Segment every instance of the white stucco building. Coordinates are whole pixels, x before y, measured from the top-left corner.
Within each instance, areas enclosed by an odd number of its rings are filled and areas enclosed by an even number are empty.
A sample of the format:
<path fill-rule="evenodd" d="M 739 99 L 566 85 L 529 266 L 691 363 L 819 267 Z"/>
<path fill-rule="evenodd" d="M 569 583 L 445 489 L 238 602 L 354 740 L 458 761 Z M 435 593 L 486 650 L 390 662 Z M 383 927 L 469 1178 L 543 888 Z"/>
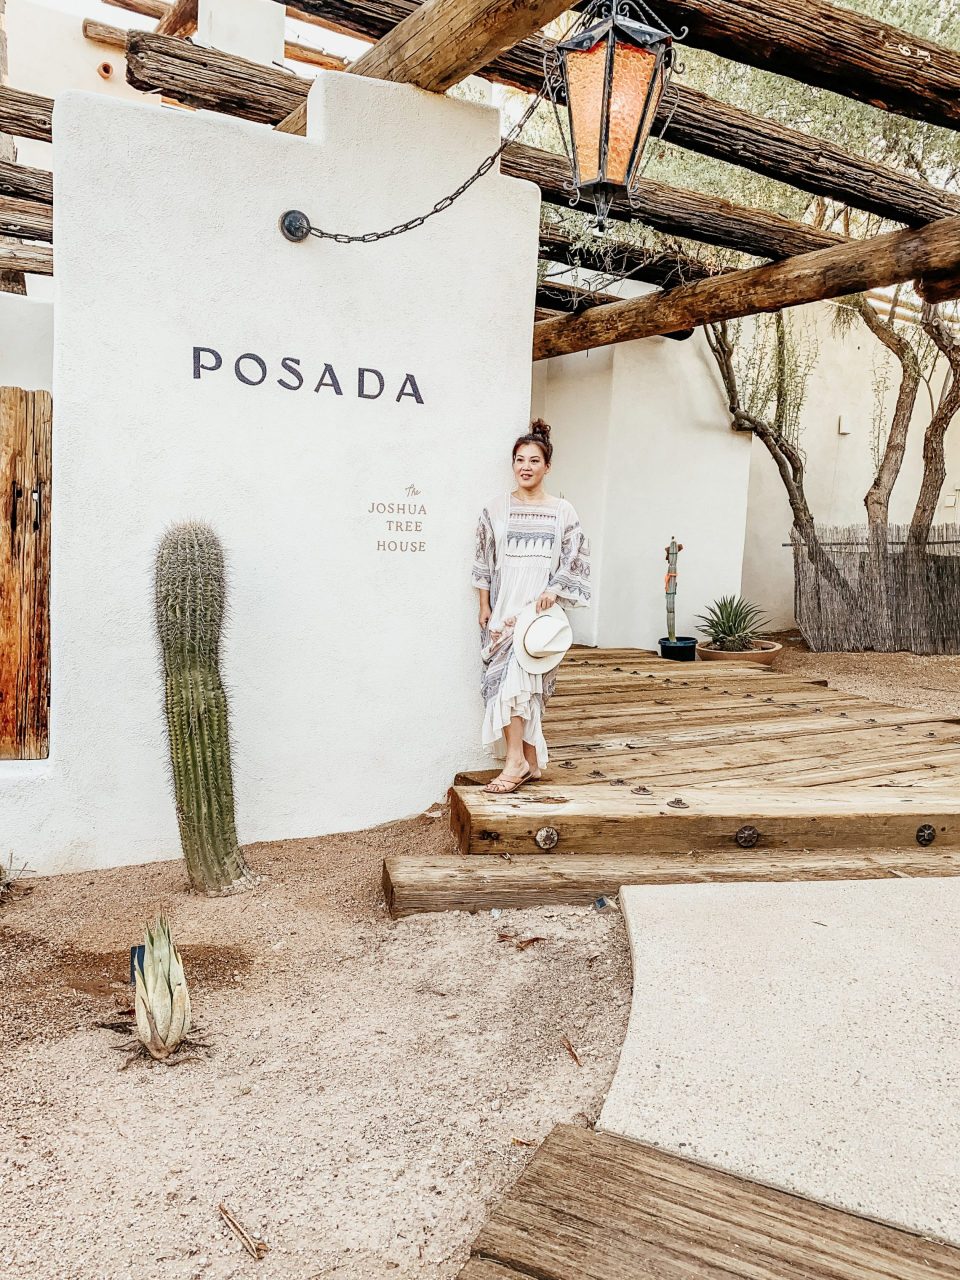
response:
<path fill-rule="evenodd" d="M 719 377 L 702 332 L 681 343 L 657 338 L 531 364 L 539 192 L 493 171 L 445 213 L 414 233 L 374 245 L 288 244 L 276 230 L 283 210 L 304 207 L 326 225 L 364 231 L 415 215 L 458 184 L 497 143 L 497 111 L 375 81 L 322 72 L 312 95 L 306 140 L 212 113 L 170 110 L 125 85 L 122 54 L 98 49 L 80 33 L 80 11 L 7 0 L 11 84 L 56 98 L 56 145 L 22 140 L 20 161 L 56 172 L 56 279 L 29 277 L 27 298 L 0 294 L 0 371 L 5 385 L 54 389 L 53 685 L 49 760 L 0 762 L 0 840 L 42 872 L 176 855 L 151 614 L 151 555 L 166 524 L 181 518 L 209 519 L 223 538 L 231 568 L 232 620 L 225 656 L 233 719 L 239 820 L 244 841 L 357 828 L 412 812 L 442 795 L 454 769 L 479 764 L 475 605 L 467 582 L 475 512 L 484 498 L 510 485 L 510 445 L 534 414 L 552 422 L 557 452 L 551 486 L 575 503 L 593 543 L 595 598 L 591 611 L 574 616 L 578 640 L 590 644 L 654 648 L 664 629 L 664 547 L 673 535 L 683 544 L 676 617 L 682 633 L 714 598 L 742 590 L 783 627 L 793 622 L 788 508 L 775 468 L 759 443 L 731 430 Z M 874 363 L 891 357 L 859 326 L 841 341 L 823 340 L 803 416 L 811 506 L 825 524 L 858 521 L 870 473 Z M 202 4 L 199 40 L 268 62 L 283 58 L 282 10 L 266 0 Z M 390 550 L 386 506 L 419 502 L 418 554 Z M 909 515 L 919 482 L 921 433 L 915 432 L 894 497 L 894 515 Z M 960 482 L 960 440 L 948 438 L 948 475 L 938 519 L 953 519 Z M 114 8 L 84 4 L 82 13 L 115 23 L 129 18 Z M 805 309 L 826 331 L 830 306 Z"/>

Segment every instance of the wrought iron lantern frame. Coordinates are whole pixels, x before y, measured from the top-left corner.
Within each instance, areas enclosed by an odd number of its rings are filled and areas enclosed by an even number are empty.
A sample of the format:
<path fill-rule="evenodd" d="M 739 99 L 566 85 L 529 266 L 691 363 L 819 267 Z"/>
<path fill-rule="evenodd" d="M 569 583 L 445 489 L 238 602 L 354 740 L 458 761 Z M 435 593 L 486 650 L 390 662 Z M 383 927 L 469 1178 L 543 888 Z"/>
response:
<path fill-rule="evenodd" d="M 643 0 L 594 0 L 581 13 L 570 30 L 544 57 L 544 82 L 571 169 L 571 205 L 576 205 L 585 194 L 593 200 L 599 229 L 604 230 L 611 204 L 619 193 L 631 198 L 631 190 L 643 167 L 641 162 L 658 106 L 668 95 L 674 70 L 683 71 L 676 62 L 674 42 L 684 40 L 689 28 L 674 33 Z M 625 181 L 611 181 L 608 175 L 611 111 L 613 99 L 617 42 L 650 51 L 655 58 L 625 169 Z M 602 42 L 606 45 L 599 139 L 597 177 L 585 179 L 581 171 L 570 96 L 567 59 L 569 54 L 588 51 Z M 663 136 L 676 107 L 675 101 L 658 136 Z M 567 114 L 566 130 L 560 115 L 564 106 Z"/>

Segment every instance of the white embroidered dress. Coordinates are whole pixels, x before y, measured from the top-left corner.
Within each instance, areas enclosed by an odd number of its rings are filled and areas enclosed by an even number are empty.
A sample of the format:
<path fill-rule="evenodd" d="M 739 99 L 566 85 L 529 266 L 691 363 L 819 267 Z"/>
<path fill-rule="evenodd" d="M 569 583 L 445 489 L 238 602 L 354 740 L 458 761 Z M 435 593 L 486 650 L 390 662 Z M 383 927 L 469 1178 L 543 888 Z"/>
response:
<path fill-rule="evenodd" d="M 572 504 L 562 498 L 547 504 L 528 504 L 506 495 L 485 506 L 478 521 L 472 585 L 489 591 L 492 614 L 488 628 L 481 633 L 481 657 L 483 664 L 481 690 L 485 705 L 481 742 L 500 760 L 507 754 L 503 729 L 515 715 L 524 720 L 523 740 L 535 747 L 539 768 L 545 767 L 549 756 L 542 728 L 543 711 L 556 683 L 556 670 L 545 675 L 527 673 L 518 663 L 513 651 L 513 626 L 505 627 L 505 619 L 515 619 L 522 609 L 548 590 L 565 609 L 589 604 L 590 594 L 589 545 Z M 497 641 L 490 640 L 493 632 L 501 632 Z"/>

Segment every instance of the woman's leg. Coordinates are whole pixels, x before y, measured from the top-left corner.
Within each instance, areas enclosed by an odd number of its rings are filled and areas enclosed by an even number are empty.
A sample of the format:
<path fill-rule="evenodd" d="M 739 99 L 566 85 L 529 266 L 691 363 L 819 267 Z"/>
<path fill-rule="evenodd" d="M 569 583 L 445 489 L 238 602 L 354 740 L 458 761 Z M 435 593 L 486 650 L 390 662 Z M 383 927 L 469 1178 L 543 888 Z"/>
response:
<path fill-rule="evenodd" d="M 525 745 L 523 741 L 523 718 L 514 715 L 503 729 L 506 746 L 506 755 L 501 773 L 487 785 L 488 789 L 495 790 L 498 783 L 511 784 L 524 775 L 529 767 L 525 752 Z"/>

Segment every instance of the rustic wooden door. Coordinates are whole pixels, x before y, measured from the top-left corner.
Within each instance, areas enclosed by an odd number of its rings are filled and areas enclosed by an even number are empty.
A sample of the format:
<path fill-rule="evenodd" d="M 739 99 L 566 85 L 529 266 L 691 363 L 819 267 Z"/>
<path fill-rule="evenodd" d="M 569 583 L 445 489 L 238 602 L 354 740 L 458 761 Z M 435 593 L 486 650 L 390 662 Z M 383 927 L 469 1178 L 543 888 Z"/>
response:
<path fill-rule="evenodd" d="M 48 756 L 49 662 L 50 623 L 49 618 L 52 399 L 48 392 L 0 386 L 0 759 L 36 759 Z"/>

